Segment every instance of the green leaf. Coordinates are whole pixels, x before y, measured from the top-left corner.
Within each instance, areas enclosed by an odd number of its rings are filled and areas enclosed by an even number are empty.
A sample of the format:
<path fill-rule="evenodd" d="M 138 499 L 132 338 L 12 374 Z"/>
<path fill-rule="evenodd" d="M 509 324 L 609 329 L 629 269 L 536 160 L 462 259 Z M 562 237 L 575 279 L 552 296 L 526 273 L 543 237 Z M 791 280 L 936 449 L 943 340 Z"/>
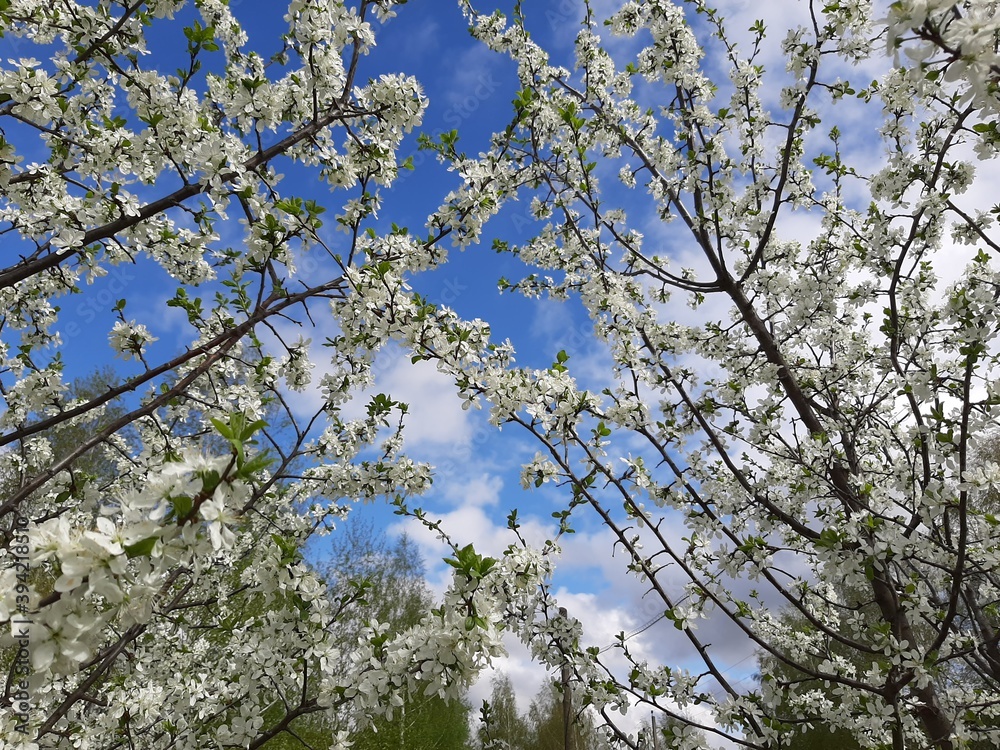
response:
<path fill-rule="evenodd" d="M 261 471 L 265 469 L 274 462 L 272 457 L 265 453 L 261 453 L 246 461 L 240 468 L 236 476 L 245 479 L 251 478 Z"/>
<path fill-rule="evenodd" d="M 840 533 L 834 529 L 826 528 L 821 532 L 819 537 L 816 541 L 817 546 L 823 547 L 828 549 L 832 549 L 839 545 L 841 538 Z"/>
<path fill-rule="evenodd" d="M 211 418 L 210 420 L 218 433 L 223 437 L 229 439 L 233 439 L 233 433 L 229 425 L 216 418 Z"/>
<path fill-rule="evenodd" d="M 137 557 L 146 557 L 150 555 L 158 539 L 156 536 L 152 536 L 133 544 L 124 546 L 125 553 L 129 559 Z"/>
<path fill-rule="evenodd" d="M 173 514 L 176 519 L 182 519 L 187 517 L 190 513 L 193 507 L 193 499 L 186 495 L 183 495 L 169 498 L 173 508 Z"/>

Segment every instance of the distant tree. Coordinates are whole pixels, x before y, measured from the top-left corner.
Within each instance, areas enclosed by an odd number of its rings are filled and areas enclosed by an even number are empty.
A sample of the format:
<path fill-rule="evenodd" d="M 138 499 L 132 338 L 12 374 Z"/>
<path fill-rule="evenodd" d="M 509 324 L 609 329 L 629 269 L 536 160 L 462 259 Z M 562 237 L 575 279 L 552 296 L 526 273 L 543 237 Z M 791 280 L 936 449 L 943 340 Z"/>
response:
<path fill-rule="evenodd" d="M 122 400 L 118 398 L 105 403 L 102 408 L 90 412 L 81 420 L 57 422 L 43 434 L 46 439 L 44 446 L 26 441 L 17 441 L 10 450 L 21 458 L 17 463 L 8 460 L 0 464 L 0 496 L 7 497 L 13 495 L 34 472 L 39 470 L 50 461 L 59 461 L 73 452 L 91 436 L 124 415 L 128 411 Z M 127 455 L 134 440 L 134 431 L 123 430 L 112 440 L 101 442 L 85 451 L 69 467 L 72 487 L 92 482 L 98 486 L 110 483 L 118 474 L 117 458 Z M 65 396 L 67 405 L 85 403 L 100 397 L 120 384 L 121 378 L 111 366 L 104 366 L 73 380 L 67 386 Z M 40 447 L 44 451 L 42 456 L 36 453 Z"/>
<path fill-rule="evenodd" d="M 394 710 L 392 718 L 378 718 L 363 729 L 351 734 L 352 748 L 359 750 L 467 750 L 469 746 L 470 732 L 468 721 L 470 706 L 463 701 L 446 702 L 437 696 L 410 698 Z"/>
<path fill-rule="evenodd" d="M 478 733 L 479 742 L 483 750 L 527 750 L 531 747 L 532 739 L 531 729 L 518 710 L 516 697 L 510 677 L 506 673 L 498 672 L 492 679 L 492 691 L 489 699 L 483 703 L 482 718 Z"/>
<path fill-rule="evenodd" d="M 541 687 L 529 706 L 527 721 L 532 738 L 526 750 L 563 750 L 565 746 L 565 728 L 563 708 L 564 695 L 558 683 L 554 681 L 546 681 Z M 573 741 L 575 750 L 603 750 L 610 746 L 603 734 L 598 730 L 592 715 L 581 707 L 579 701 L 573 701 L 572 720 Z"/>
<path fill-rule="evenodd" d="M 332 637 L 343 654 L 337 664 L 328 664 L 325 668 L 347 685 L 351 680 L 351 655 L 365 644 L 365 630 L 377 622 L 384 627 L 383 636 L 391 639 L 417 624 L 434 608 L 433 598 L 424 578 L 424 564 L 418 550 L 405 534 L 392 542 L 368 520 L 352 520 L 337 530 L 331 538 L 331 544 L 317 568 L 326 585 L 331 604 L 338 615 Z M 413 695 L 393 708 L 391 716 L 371 716 L 364 712 L 352 711 L 349 705 L 333 712 L 302 717 L 291 723 L 287 732 L 266 744 L 265 750 L 293 750 L 306 747 L 319 750 L 331 747 L 335 737 L 344 737 L 358 750 L 466 750 L 470 739 L 469 704 L 462 698 L 447 701 L 436 695 Z"/>
<path fill-rule="evenodd" d="M 638 750 L 671 750 L 679 745 L 685 745 L 698 748 L 708 748 L 704 734 L 692 727 L 690 719 L 686 721 L 667 714 L 654 713 L 642 721 L 636 743 Z"/>
<path fill-rule="evenodd" d="M 318 565 L 333 598 L 357 601 L 349 613 L 349 618 L 339 620 L 337 634 L 346 640 L 356 639 L 358 630 L 371 620 L 384 623 L 397 632 L 415 623 L 433 607 L 433 598 L 424 579 L 424 563 L 419 551 L 406 533 L 392 541 L 368 519 L 358 519 L 343 524 L 330 538 L 330 548 Z"/>
<path fill-rule="evenodd" d="M 354 602 L 349 612 L 338 620 L 338 635 L 344 649 L 350 649 L 362 628 L 374 622 L 387 625 L 387 636 L 398 635 L 419 622 L 435 605 L 425 580 L 423 561 L 417 549 L 405 534 L 392 543 L 369 522 L 346 523 L 339 536 L 335 536 L 331 552 L 322 568 L 334 602 Z M 351 747 L 361 750 L 466 750 L 470 736 L 469 716 L 470 706 L 464 698 L 445 701 L 436 694 L 411 696 L 393 709 L 391 716 L 380 716 L 370 720 L 362 716 L 347 716 L 348 723 L 359 727 L 350 732 Z"/>
<path fill-rule="evenodd" d="M 491 696 L 484 704 L 478 736 L 481 747 L 485 750 L 563 750 L 565 743 L 563 711 L 563 693 L 558 684 L 552 681 L 544 682 L 532 700 L 526 714 L 518 712 L 516 698 L 510 678 L 504 673 L 498 673 L 493 679 Z M 592 715 L 581 707 L 579 701 L 574 701 L 572 714 L 574 750 L 603 750 L 609 746 L 603 734 L 599 731 Z"/>

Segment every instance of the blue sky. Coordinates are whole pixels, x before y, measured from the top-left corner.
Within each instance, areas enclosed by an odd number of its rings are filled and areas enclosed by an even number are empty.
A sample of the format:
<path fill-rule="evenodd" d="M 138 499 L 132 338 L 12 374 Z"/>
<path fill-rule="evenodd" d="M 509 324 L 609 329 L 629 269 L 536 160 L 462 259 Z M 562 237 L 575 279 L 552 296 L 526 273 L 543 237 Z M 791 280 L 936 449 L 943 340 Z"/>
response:
<path fill-rule="evenodd" d="M 488 424 L 484 411 L 463 411 L 450 380 L 428 363 L 412 364 L 405 352 L 389 350 L 378 360 L 375 392 L 385 392 L 411 405 L 406 431 L 406 453 L 436 466 L 434 488 L 418 503 L 439 519 L 460 544 L 472 542 L 482 554 L 498 554 L 513 541 L 505 526 L 509 510 L 518 507 L 524 535 L 537 545 L 556 533 L 552 514 L 566 502 L 558 487 L 524 492 L 520 486 L 520 468 L 540 447 L 510 427 L 500 432 Z M 458 149 L 474 154 L 486 149 L 491 134 L 507 125 L 518 86 L 513 63 L 471 39 L 457 3 L 446 0 L 415 0 L 398 9 L 398 17 L 376 27 L 377 46 L 362 64 L 363 76 L 400 72 L 417 77 L 430 101 L 421 131 L 433 136 L 456 128 L 462 134 Z M 464 317 L 488 320 L 495 339 L 513 341 L 520 366 L 549 367 L 561 349 L 570 354 L 569 369 L 583 384 L 601 387 L 610 377 L 611 362 L 592 339 L 590 320 L 577 301 L 530 300 L 497 291 L 500 277 L 516 280 L 526 273 L 520 261 L 489 249 L 493 236 L 515 243 L 530 239 L 533 227 L 526 200 L 509 205 L 489 225 L 483 242 L 462 252 L 453 250 L 443 268 L 411 278 L 412 287 L 433 302 L 451 307 Z M 183 311 L 165 306 L 177 286 L 158 265 L 141 258 L 134 266 L 119 265 L 80 294 L 62 300 L 63 355 L 69 376 L 82 375 L 110 361 L 123 375 L 140 371 L 139 364 L 114 360 L 107 339 L 116 300 L 127 299 L 126 316 L 147 325 L 159 339 L 150 349 L 151 357 L 163 362 L 189 344 L 191 334 Z M 637 631 L 662 613 L 662 607 L 642 597 L 645 588 L 627 574 L 621 556 L 612 559 L 613 538 L 593 514 L 576 513 L 576 534 L 564 538 L 555 585 L 561 604 L 583 622 L 585 645 L 612 645 L 618 633 Z M 414 158 L 414 172 L 404 172 L 391 189 L 385 190 L 376 229 L 388 231 L 393 223 L 421 234 L 427 217 L 457 184 L 455 175 L 417 148 L 415 132 L 401 154 Z M 533 33 L 559 63 L 571 65 L 572 44 L 583 11 L 576 0 L 533 0 L 527 9 L 534 19 Z M 357 507 L 355 514 L 372 519 L 391 534 L 410 533 L 424 555 L 431 586 L 441 591 L 452 569 L 440 562 L 448 550 L 423 528 L 397 518 L 386 504 Z M 249 46 L 268 56 L 279 49 L 285 4 L 268 0 L 234 0 L 231 5 L 250 36 Z M 185 58 L 183 28 L 195 12 L 188 6 L 171 22 L 153 24 L 149 60 L 170 71 Z M 661 620 L 628 642 L 634 654 L 655 661 L 683 665 L 691 654 L 667 646 L 673 625 Z M 348 199 L 344 192 L 332 193 L 309 172 L 279 159 L 275 167 L 287 175 L 280 189 L 337 208 Z M 496 666 L 510 673 L 524 710 L 545 676 L 518 644 L 510 642 L 511 658 Z M 721 630 L 714 639 L 733 680 L 749 680 L 754 667 L 753 652 Z M 317 330 L 301 332 L 313 340 L 314 384 L 322 375 L 324 337 L 335 333 L 332 322 L 317 317 Z M 683 256 L 684 248 L 640 211 L 641 228 Z M 0 39 L 0 56 L 46 56 L 13 38 Z M 293 400 L 303 414 L 313 413 L 321 401 L 317 388 Z M 242 229 L 234 222 L 218 228 L 223 241 L 239 248 Z M 470 695 L 474 706 L 489 693 L 488 673 Z M 633 42 L 611 42 L 623 57 L 636 49 Z M 335 247 L 344 238 L 328 225 L 325 238 Z M 190 296 L 212 296 L 212 288 L 190 289 Z M 595 2 L 598 11 L 611 9 L 616 1 Z M 310 549 L 317 559 L 323 555 L 322 540 Z M 300 271 L 309 273 L 309 258 L 299 258 Z M 158 197 L 169 185 L 156 185 L 148 191 Z M 361 413 L 365 403 L 360 396 L 352 408 Z M 611 664 L 623 662 L 611 652 L 607 656 Z"/>
<path fill-rule="evenodd" d="M 510 427 L 500 433 L 486 422 L 486 412 L 463 411 L 447 380 L 426 362 L 414 367 L 405 356 L 390 360 L 381 373 L 385 389 L 410 403 L 412 416 L 407 425 L 407 451 L 436 465 L 435 488 L 419 503 L 439 516 L 458 540 L 474 542 L 481 552 L 497 554 L 513 541 L 506 529 L 506 515 L 516 506 L 527 533 L 538 544 L 556 528 L 550 514 L 561 507 L 561 497 L 550 489 L 525 493 L 520 487 L 519 469 L 539 448 Z M 422 130 L 431 134 L 458 128 L 460 150 L 475 154 L 487 147 L 489 136 L 508 122 L 517 85 L 514 66 L 505 58 L 488 51 L 469 36 L 456 3 L 415 3 L 399 8 L 399 16 L 383 26 L 374 56 L 377 68 L 414 74 L 421 82 L 430 102 Z M 452 251 L 441 270 L 413 278 L 412 285 L 430 300 L 447 305 L 466 318 L 481 317 L 489 322 L 494 338 L 514 342 L 519 364 L 548 368 L 559 350 L 567 350 L 573 363 L 601 359 L 590 338 L 590 321 L 577 302 L 560 303 L 499 294 L 497 280 L 524 276 L 525 266 L 509 256 L 499 256 L 489 248 L 494 235 L 515 242 L 529 239 L 532 226 L 527 217 L 527 201 L 510 205 L 488 228 L 485 241 L 462 252 Z M 576 616 L 585 619 L 588 642 L 602 646 L 610 644 L 619 631 L 631 632 L 658 613 L 636 601 L 642 590 L 625 583 L 622 572 L 609 557 L 610 538 L 592 518 L 580 517 L 578 534 L 565 547 L 556 582 L 566 590 L 562 598 Z M 418 228 L 456 184 L 454 175 L 435 163 L 430 153 L 414 152 L 415 171 L 404 175 L 387 195 L 381 219 Z M 536 32 L 565 54 L 575 34 L 578 2 L 531 3 L 543 21 Z M 383 508 L 369 506 L 358 511 L 381 518 L 394 534 L 405 528 L 421 546 L 433 585 L 443 586 L 451 569 L 439 562 L 445 549 L 429 533 L 412 523 L 400 523 Z M 512 658 L 499 666 L 511 675 L 524 709 L 545 676 L 516 643 L 510 643 Z M 488 694 L 488 679 L 483 679 L 472 692 L 473 706 Z"/>
<path fill-rule="evenodd" d="M 462 411 L 448 381 L 426 362 L 413 367 L 406 356 L 388 357 L 383 364 L 379 387 L 410 403 L 407 452 L 436 466 L 435 488 L 418 504 L 435 514 L 460 543 L 474 542 L 480 552 L 497 554 L 514 540 L 506 529 L 506 515 L 517 506 L 526 538 L 538 544 L 556 532 L 551 513 L 563 507 L 565 496 L 552 486 L 526 493 L 520 486 L 520 468 L 540 447 L 510 426 L 499 433 L 487 423 L 485 412 Z M 413 287 L 431 300 L 451 307 L 464 317 L 488 320 L 495 338 L 514 342 L 519 365 L 548 368 L 560 350 L 568 352 L 571 371 L 584 382 L 596 384 L 610 378 L 611 361 L 592 340 L 590 319 L 577 301 L 527 300 L 519 296 L 498 294 L 498 278 L 518 279 L 526 268 L 511 256 L 498 256 L 489 248 L 493 236 L 517 243 L 529 239 L 535 224 L 528 219 L 526 199 L 508 206 L 488 226 L 483 242 L 460 253 L 452 250 L 443 269 L 413 278 Z M 471 40 L 455 4 L 412 2 L 382 28 L 374 58 L 379 72 L 406 71 L 420 80 L 430 101 L 423 132 L 459 129 L 459 150 L 474 154 L 486 148 L 491 133 L 507 125 L 517 85 L 513 64 Z M 561 603 L 583 622 L 586 645 L 608 646 L 620 632 L 631 633 L 662 614 L 662 606 L 643 598 L 644 587 L 626 573 L 621 556 L 611 558 L 613 539 L 594 514 L 579 512 L 573 517 L 577 534 L 565 537 L 555 583 Z M 414 152 L 417 170 L 405 175 L 387 195 L 381 219 L 418 228 L 455 183 L 455 176 L 434 163 L 429 154 Z M 581 16 L 580 2 L 554 1 L 528 3 L 527 11 L 536 21 L 532 31 L 560 63 L 571 65 L 572 44 Z M 401 523 L 380 506 L 357 511 L 379 518 L 394 534 L 406 529 L 423 551 L 432 585 L 443 587 L 451 569 L 439 563 L 445 548 L 416 523 Z M 633 653 L 653 661 L 684 664 L 690 656 L 685 650 L 671 651 L 664 636 L 674 632 L 671 623 L 662 620 L 629 641 Z M 524 709 L 545 676 L 521 646 L 511 641 L 509 660 L 496 666 L 510 673 Z M 732 638 L 733 647 L 720 658 L 732 681 L 749 680 L 755 666 L 752 651 Z M 472 691 L 473 706 L 489 693 L 486 677 Z M 612 654 L 606 654 L 612 664 L 624 663 Z M 614 42 L 626 52 L 629 43 Z M 724 628 L 717 642 L 726 643 Z"/>
<path fill-rule="evenodd" d="M 524 533 L 536 544 L 555 534 L 551 513 L 562 506 L 559 491 L 547 488 L 526 495 L 520 488 L 519 469 L 539 448 L 509 427 L 501 433 L 487 423 L 486 412 L 463 411 L 450 381 L 427 363 L 411 364 L 406 353 L 390 349 L 378 361 L 375 392 L 386 392 L 411 406 L 406 431 L 406 453 L 436 466 L 434 488 L 419 504 L 442 519 L 460 543 L 473 542 L 481 552 L 497 554 L 513 541 L 505 527 L 510 508 L 519 507 Z M 398 9 L 398 17 L 376 27 L 377 46 L 362 63 L 363 76 L 400 72 L 418 78 L 430 103 L 420 132 L 434 136 L 456 128 L 461 132 L 460 150 L 475 154 L 487 147 L 490 135 L 508 122 L 517 85 L 514 64 L 472 40 L 457 3 L 443 0 L 416 0 Z M 510 339 L 517 348 L 519 365 L 549 367 L 560 349 L 569 352 L 572 366 L 583 365 L 599 372 L 607 365 L 591 340 L 589 320 L 578 303 L 531 300 L 498 292 L 497 279 L 522 277 L 526 268 L 511 256 L 499 256 L 490 249 L 490 238 L 498 235 L 512 242 L 528 240 L 532 230 L 525 201 L 508 206 L 490 226 L 485 241 L 462 252 L 451 250 L 449 262 L 439 270 L 412 278 L 413 287 L 431 301 L 454 308 L 462 317 L 488 319 L 496 340 Z M 78 294 L 60 299 L 62 351 L 68 377 L 83 375 L 109 363 L 124 376 L 141 372 L 141 364 L 115 359 L 106 334 L 115 320 L 113 309 L 118 299 L 126 299 L 125 317 L 146 325 L 159 339 L 149 348 L 149 361 L 166 361 L 190 344 L 191 331 L 182 310 L 165 306 L 178 286 L 157 264 L 140 257 L 134 265 L 117 265 Z M 621 566 L 608 557 L 612 538 L 590 517 L 580 516 L 577 533 L 566 546 L 555 584 L 564 590 L 560 600 L 585 622 L 587 643 L 602 646 L 648 622 L 659 611 L 639 601 L 643 589 L 626 581 Z M 385 190 L 376 229 L 388 231 L 393 222 L 421 234 L 427 217 L 457 184 L 457 177 L 431 155 L 418 149 L 414 132 L 401 155 L 413 157 L 415 170 L 403 173 L 391 189 Z M 442 590 L 452 569 L 440 562 L 447 551 L 427 530 L 400 520 L 385 503 L 358 507 L 356 515 L 371 518 L 391 534 L 410 533 L 423 553 L 431 586 Z M 268 0 L 234 0 L 231 5 L 249 35 L 249 46 L 268 56 L 279 49 L 285 4 Z M 172 21 L 154 23 L 149 39 L 150 56 L 143 61 L 167 72 L 186 62 L 183 26 L 196 16 L 189 5 Z M 557 53 L 570 53 L 580 3 L 554 0 L 536 3 L 539 38 Z M 313 198 L 334 209 L 349 196 L 331 192 L 310 173 L 279 159 L 275 166 L 286 175 L 281 192 Z M 545 676 L 513 642 L 511 660 L 496 666 L 510 672 L 524 709 Z M 301 331 L 313 340 L 314 384 L 322 373 L 324 336 L 336 333 L 331 322 L 318 318 L 316 331 Z M 0 57 L 36 57 L 45 66 L 46 51 L 13 37 L 0 38 Z M 217 227 L 223 242 L 239 248 L 242 229 L 234 221 Z M 292 398 L 303 414 L 313 413 L 319 402 L 318 388 Z M 143 199 L 157 197 L 173 187 L 168 178 L 138 195 Z M 471 693 L 474 706 L 488 693 L 488 674 Z M 190 288 L 190 296 L 212 297 L 213 287 Z M 344 240 L 330 224 L 325 230 L 332 246 Z M 313 557 L 323 557 L 322 539 L 310 549 Z M 309 258 L 301 257 L 299 270 L 310 271 Z M 365 409 L 360 395 L 353 408 Z M 655 638 L 655 626 L 642 637 Z"/>
<path fill-rule="evenodd" d="M 420 503 L 463 543 L 473 542 L 482 553 L 496 554 L 513 541 L 505 528 L 508 511 L 517 506 L 526 536 L 537 544 L 555 532 L 551 514 L 565 503 L 558 488 L 547 487 L 528 493 L 520 489 L 519 469 L 539 448 L 511 428 L 498 432 L 478 410 L 463 411 L 450 381 L 426 361 L 413 366 L 405 352 L 388 350 L 378 362 L 376 389 L 410 404 L 406 443 L 409 455 L 437 466 L 434 487 Z M 414 0 L 398 9 L 398 17 L 376 27 L 377 46 L 361 66 L 365 76 L 399 72 L 417 77 L 430 101 L 421 131 L 430 134 L 459 129 L 459 149 L 473 154 L 485 149 L 491 133 L 507 125 L 517 84 L 513 64 L 473 41 L 456 2 L 449 0 Z M 490 250 L 493 236 L 517 243 L 532 236 L 526 200 L 508 206 L 489 226 L 482 244 L 451 254 L 443 268 L 412 278 L 412 286 L 429 300 L 455 309 L 462 317 L 487 319 L 496 339 L 513 341 L 519 365 L 549 367 L 560 350 L 568 352 L 570 371 L 587 387 L 610 380 L 610 361 L 592 339 L 588 317 L 576 301 L 528 300 L 497 291 L 498 278 L 518 279 L 525 270 L 517 260 Z M 79 295 L 63 300 L 63 355 L 72 376 L 113 361 L 122 373 L 137 372 L 135 364 L 113 360 L 107 340 L 115 300 L 126 298 L 128 316 L 148 325 L 159 338 L 150 353 L 160 361 L 189 344 L 190 330 L 181 311 L 164 306 L 177 286 L 153 263 L 141 260 L 134 266 L 119 266 Z M 592 514 L 576 514 L 577 534 L 566 538 L 555 583 L 561 603 L 583 622 L 585 643 L 602 647 L 613 642 L 617 633 L 636 631 L 660 614 L 662 608 L 642 599 L 643 586 L 626 575 L 622 557 L 612 558 L 613 539 Z M 376 228 L 387 231 L 393 222 L 421 234 L 426 218 L 456 185 L 456 176 L 416 147 L 416 133 L 402 149 L 415 163 L 384 196 Z M 784 68 L 777 47 L 788 25 L 800 21 L 806 4 L 788 0 L 757 4 L 731 0 L 721 3 L 739 37 L 760 14 L 775 27 L 763 59 L 773 83 L 765 92 L 775 110 Z M 560 63 L 568 64 L 583 4 L 577 0 L 532 0 L 526 9 L 536 20 L 532 32 Z M 266 56 L 279 49 L 284 3 L 267 0 L 235 0 L 230 4 L 250 35 L 250 45 Z M 430 533 L 397 518 L 386 505 L 369 505 L 355 510 L 394 534 L 408 531 L 425 556 L 430 582 L 440 590 L 450 569 L 439 561 L 447 551 Z M 837 110 L 846 151 L 874 162 L 883 157 L 872 122 L 858 112 L 859 105 L 844 104 Z M 733 681 L 751 681 L 754 652 L 721 625 L 706 622 L 703 626 Z M 684 665 L 690 654 L 670 646 L 671 622 L 658 622 L 629 642 L 634 652 L 653 661 Z M 649 241 L 661 242 L 681 266 L 698 262 L 674 231 L 637 205 L 631 214 Z M 336 208 L 347 200 L 343 192 L 332 194 L 309 173 L 279 161 L 276 167 L 287 174 L 281 189 Z M 159 24 L 151 41 L 152 59 L 171 69 L 183 55 L 183 23 L 192 16 L 188 8 L 171 24 Z M 500 666 L 511 674 L 525 707 L 544 676 L 523 651 L 512 648 L 512 658 Z M 786 238 L 807 239 L 816 231 L 818 217 L 802 211 L 781 227 Z M 302 332 L 313 340 L 314 384 L 322 374 L 323 338 L 333 332 L 332 323 L 319 317 L 316 330 Z M 7 37 L 0 40 L 0 57 L 45 56 Z M 850 73 L 867 82 L 884 70 L 889 61 L 877 60 L 868 68 Z M 296 409 L 315 410 L 320 398 L 315 390 L 296 397 Z M 705 318 L 725 319 L 726 310 L 709 302 L 698 313 Z M 220 226 L 223 239 L 238 248 L 241 229 Z M 610 42 L 621 58 L 635 52 L 636 42 Z M 488 692 L 487 680 L 472 691 L 474 705 Z M 618 3 L 614 0 L 594 2 L 600 16 Z M 710 51 L 705 63 L 715 73 L 720 61 Z M 332 245 L 343 239 L 330 226 L 327 236 Z M 638 94 L 655 102 L 656 92 L 640 88 Z M 309 272 L 308 258 L 300 258 L 300 269 Z M 311 554 L 322 556 L 323 544 L 316 544 Z M 364 410 L 361 398 L 353 408 Z"/>

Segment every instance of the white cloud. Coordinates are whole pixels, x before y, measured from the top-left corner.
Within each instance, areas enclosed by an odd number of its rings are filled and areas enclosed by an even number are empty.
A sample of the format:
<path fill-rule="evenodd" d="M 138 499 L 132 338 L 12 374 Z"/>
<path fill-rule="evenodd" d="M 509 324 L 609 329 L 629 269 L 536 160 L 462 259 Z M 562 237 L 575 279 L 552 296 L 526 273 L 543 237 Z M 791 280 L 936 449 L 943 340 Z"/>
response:
<path fill-rule="evenodd" d="M 394 399 L 409 404 L 409 412 L 406 418 L 405 443 L 408 449 L 413 448 L 420 450 L 449 446 L 466 441 L 471 437 L 472 431 L 468 412 L 461 408 L 461 401 L 457 396 L 452 378 L 438 371 L 432 363 L 424 361 L 412 364 L 407 357 L 397 355 L 391 364 L 376 377 L 376 392 L 387 392 Z"/>
<path fill-rule="evenodd" d="M 527 648 L 515 637 L 509 635 L 504 638 L 504 644 L 507 651 L 507 657 L 496 661 L 493 666 L 484 671 L 469 692 L 470 701 L 474 709 L 478 708 L 484 700 L 488 700 L 491 693 L 491 682 L 495 674 L 504 673 L 510 678 L 517 701 L 519 713 L 526 713 L 532 699 L 549 677 L 545 670 L 533 660 Z"/>
<path fill-rule="evenodd" d="M 476 476 L 447 482 L 444 486 L 441 495 L 447 500 L 456 505 L 494 506 L 498 503 L 503 485 L 503 481 L 501 477 L 487 473 L 483 473 Z"/>
<path fill-rule="evenodd" d="M 397 347 L 388 347 L 377 355 L 373 368 L 375 382 L 373 386 L 355 394 L 343 408 L 344 417 L 352 419 L 364 416 L 369 398 L 381 392 L 409 407 L 405 418 L 404 443 L 407 452 L 416 457 L 423 459 L 459 450 L 473 438 L 471 413 L 462 409 L 462 401 L 458 398 L 452 378 L 440 372 L 429 362 L 412 363 L 406 353 Z M 328 351 L 321 343 L 337 333 L 331 326 L 304 331 L 297 326 L 280 324 L 275 328 L 285 341 L 294 341 L 300 334 L 311 336 L 310 357 L 314 365 L 311 385 L 304 392 L 287 394 L 294 413 L 300 416 L 316 414 L 324 405 L 319 386 L 324 374 L 330 372 Z M 274 352 L 281 351 L 271 335 Z"/>

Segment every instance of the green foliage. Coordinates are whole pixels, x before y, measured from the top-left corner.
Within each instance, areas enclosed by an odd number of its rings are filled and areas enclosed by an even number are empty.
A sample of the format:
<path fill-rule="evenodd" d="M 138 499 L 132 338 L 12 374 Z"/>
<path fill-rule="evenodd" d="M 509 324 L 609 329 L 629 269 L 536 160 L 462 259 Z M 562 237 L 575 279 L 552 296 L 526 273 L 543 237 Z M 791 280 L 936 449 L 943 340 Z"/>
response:
<path fill-rule="evenodd" d="M 412 698 L 405 703 L 391 719 L 380 719 L 351 736 L 354 750 L 467 750 L 470 734 L 468 721 L 469 705 L 464 702 L 447 703 L 437 696 Z"/>
<path fill-rule="evenodd" d="M 227 440 L 236 458 L 236 477 L 248 480 L 265 468 L 271 463 L 271 459 L 264 454 L 260 454 L 248 459 L 245 452 L 245 446 L 257 444 L 252 435 L 268 425 L 264 420 L 249 421 L 245 415 L 239 412 L 233 412 L 226 423 L 214 418 L 210 421 L 221 436 Z"/>
<path fill-rule="evenodd" d="M 68 455 L 90 436 L 124 415 L 127 410 L 119 397 L 108 401 L 100 415 L 86 418 L 79 421 L 63 422 L 57 426 L 41 433 L 49 442 L 52 454 L 52 462 L 58 462 Z M 103 446 L 97 446 L 77 458 L 70 467 L 77 493 L 87 484 L 92 482 L 101 487 L 115 477 L 117 470 L 112 453 Z M 111 367 L 104 367 L 73 381 L 69 386 L 67 395 L 69 400 L 88 401 L 103 397 L 121 381 Z M 0 496 L 7 497 L 21 486 L 22 477 L 12 474 L 0 475 Z M 132 433 L 127 430 L 119 434 L 128 442 L 132 440 Z M 28 463 L 27 475 L 40 468 Z M 15 444 L 14 450 L 21 450 L 19 445 Z"/>
<path fill-rule="evenodd" d="M 497 673 L 492 679 L 492 691 L 488 701 L 484 701 L 481 711 L 481 724 L 478 730 L 479 745 L 486 750 L 496 747 L 508 750 L 526 750 L 531 740 L 531 731 L 526 720 L 518 712 L 515 693 L 509 676 L 504 673 Z"/>
<path fill-rule="evenodd" d="M 490 699 L 484 702 L 481 712 L 481 725 L 478 732 L 480 744 L 484 750 L 565 750 L 565 738 L 563 710 L 564 693 L 557 682 L 545 682 L 533 699 L 525 716 L 518 712 L 514 690 L 510 678 L 501 672 L 494 677 Z M 603 734 L 599 732 L 591 714 L 581 710 L 578 701 L 573 701 L 573 747 L 577 750 L 605 750 L 609 745 Z"/>
<path fill-rule="evenodd" d="M 406 535 L 392 543 L 368 522 L 351 522 L 340 529 L 321 568 L 334 605 L 340 612 L 337 635 L 343 651 L 347 654 L 357 641 L 363 627 L 372 621 L 388 624 L 387 638 L 417 623 L 433 606 L 433 599 L 424 579 L 423 561 L 418 551 Z M 307 747 L 316 750 L 330 747 L 337 732 L 348 728 L 354 750 L 466 750 L 469 746 L 469 705 L 464 701 L 448 703 L 436 696 L 416 696 L 409 699 L 387 719 L 345 714 L 304 716 L 291 724 L 292 731 L 275 738 L 263 746 L 268 750 L 296 750 Z"/>
<path fill-rule="evenodd" d="M 358 598 L 352 614 L 359 627 L 369 620 L 389 624 L 391 631 L 398 632 L 416 623 L 432 606 L 432 598 L 424 580 L 423 562 L 418 550 L 405 534 L 392 544 L 370 522 L 352 521 L 341 528 L 333 541 L 333 545 L 321 568 L 333 598 L 341 601 L 350 598 Z M 345 632 L 346 637 L 352 639 L 357 636 L 357 631 Z"/>
<path fill-rule="evenodd" d="M 565 750 L 565 726 L 563 718 L 563 707 L 564 695 L 557 682 L 549 682 L 542 685 L 529 707 L 528 718 L 532 740 L 525 750 Z M 574 701 L 573 710 L 573 747 L 577 750 L 603 750 L 609 746 L 602 734 L 598 732 L 590 714 L 580 710 L 579 706 Z"/>

